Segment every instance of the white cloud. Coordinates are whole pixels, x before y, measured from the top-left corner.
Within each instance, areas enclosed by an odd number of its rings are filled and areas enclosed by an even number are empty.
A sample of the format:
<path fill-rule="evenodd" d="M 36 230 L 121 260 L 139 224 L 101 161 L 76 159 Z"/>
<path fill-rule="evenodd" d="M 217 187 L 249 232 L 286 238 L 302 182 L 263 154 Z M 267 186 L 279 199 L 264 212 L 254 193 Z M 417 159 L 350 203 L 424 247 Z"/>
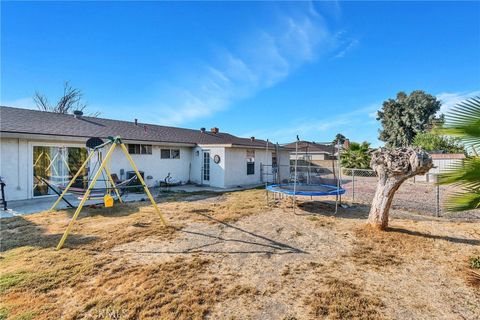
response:
<path fill-rule="evenodd" d="M 324 50 L 329 50 L 336 46 L 336 38 L 326 25 L 322 17 L 310 3 L 302 11 L 279 16 L 276 23 L 264 28 L 260 28 L 247 33 L 244 40 L 240 40 L 237 48 L 221 49 L 214 59 L 203 66 L 190 68 L 193 72 L 182 78 L 192 78 L 196 80 L 186 85 L 184 79 L 180 79 L 182 85 L 166 86 L 160 89 L 161 103 L 156 104 L 159 121 L 164 124 L 177 125 L 201 118 L 210 116 L 217 112 L 225 109 L 239 100 L 253 96 L 258 92 L 274 85 L 288 77 L 294 71 L 303 65 L 315 60 Z"/>
<path fill-rule="evenodd" d="M 357 46 L 358 46 L 359 42 L 359 40 L 358 39 L 354 39 L 350 41 L 333 57 L 336 58 L 343 58 L 346 54 L 347 53 Z"/>
<path fill-rule="evenodd" d="M 31 109 L 36 109 L 36 105 L 34 101 L 31 97 L 23 97 L 25 98 L 21 98 L 12 100 L 3 100 L 3 98 L 0 102 L 0 105 L 4 106 L 20 108 Z"/>
<path fill-rule="evenodd" d="M 465 92 L 461 92 L 451 93 L 445 92 L 437 94 L 436 96 L 442 103 L 441 110 L 440 108 L 439 114 L 444 114 L 449 110 L 455 106 L 457 104 L 469 98 L 476 96 L 480 96 L 480 90 L 476 90 L 478 91 Z"/>

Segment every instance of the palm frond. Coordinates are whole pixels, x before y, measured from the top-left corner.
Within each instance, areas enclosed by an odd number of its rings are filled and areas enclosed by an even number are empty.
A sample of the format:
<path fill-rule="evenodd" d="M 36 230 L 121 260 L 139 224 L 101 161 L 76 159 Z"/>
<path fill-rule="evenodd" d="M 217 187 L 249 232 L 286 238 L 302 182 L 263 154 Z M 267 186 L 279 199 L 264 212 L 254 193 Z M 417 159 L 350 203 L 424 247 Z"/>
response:
<path fill-rule="evenodd" d="M 471 190 L 468 192 L 457 192 L 448 197 L 448 198 L 444 204 L 444 208 L 448 211 L 453 212 L 465 211 L 467 210 L 478 209 L 480 206 L 480 190 Z"/>
<path fill-rule="evenodd" d="M 471 157 L 473 158 L 468 158 L 461 162 L 454 163 L 448 167 L 446 171 L 439 175 L 438 179 L 438 183 L 442 185 L 448 184 L 452 184 L 460 186 L 463 188 L 472 189 L 480 189 L 480 157 Z"/>
<path fill-rule="evenodd" d="M 446 115 L 445 119 L 446 119 L 444 127 L 438 130 L 439 134 L 454 136 L 460 138 L 464 144 L 468 147 L 476 149 L 480 148 L 480 97 L 474 97 L 462 102 L 457 105 Z"/>
<path fill-rule="evenodd" d="M 480 147 L 480 97 L 474 97 L 458 104 L 445 117 L 446 121 L 444 127 L 436 131 L 440 134 L 458 137 L 463 143 L 475 156 L 453 165 L 445 172 L 439 175 L 438 180 L 438 184 L 452 184 L 458 187 L 459 190 L 446 199 L 445 208 L 449 211 L 463 211 L 467 210 L 478 209 L 480 205 L 480 158 L 476 152 Z"/>

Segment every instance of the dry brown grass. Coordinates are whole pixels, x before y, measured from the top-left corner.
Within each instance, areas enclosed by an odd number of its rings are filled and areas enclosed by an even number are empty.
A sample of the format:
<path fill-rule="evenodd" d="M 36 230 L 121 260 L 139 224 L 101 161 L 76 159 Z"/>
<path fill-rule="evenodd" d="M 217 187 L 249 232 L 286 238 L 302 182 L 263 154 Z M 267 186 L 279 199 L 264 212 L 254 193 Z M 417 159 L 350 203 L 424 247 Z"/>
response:
<path fill-rule="evenodd" d="M 467 269 L 466 272 L 466 278 L 468 283 L 478 291 L 480 292 L 480 271 L 478 271 L 471 269 Z"/>
<path fill-rule="evenodd" d="M 310 309 L 312 315 L 316 318 L 343 319 L 363 319 L 367 320 L 380 319 L 384 319 L 380 311 L 384 306 L 381 300 L 364 292 L 359 286 L 351 282 L 334 278 L 329 278 L 324 280 L 325 290 L 315 290 L 306 298 L 304 302 Z"/>
<path fill-rule="evenodd" d="M 65 250 L 53 251 L 72 214 L 72 210 L 39 214 L 2 220 L 0 226 L 1 255 L 0 260 L 0 319 L 178 319 L 237 318 L 305 319 L 314 318 L 347 319 L 412 318 L 448 318 L 456 314 L 471 320 L 480 308 L 472 300 L 479 282 L 478 274 L 466 273 L 468 257 L 478 253 L 479 240 L 476 223 L 393 220 L 391 229 L 385 232 L 363 227 L 362 220 L 355 217 L 356 211 L 342 211 L 335 217 L 320 214 L 325 210 L 309 204 L 308 211 L 298 210 L 299 215 L 293 215 L 290 209 L 266 208 L 264 190 L 251 190 L 221 194 L 197 194 L 199 201 L 191 201 L 192 195 L 167 195 L 161 199 L 160 207 L 171 227 L 163 227 L 151 206 L 147 202 L 117 206 L 112 209 L 88 209 L 82 213 L 66 243 Z M 197 248 L 193 251 L 178 250 L 179 244 L 184 248 Z M 116 251 L 126 246 L 134 251 Z M 307 215 L 314 210 L 318 215 Z M 426 300 L 431 295 L 437 299 Z M 455 298 L 459 293 L 463 299 Z"/>
<path fill-rule="evenodd" d="M 207 270 L 211 260 L 196 257 L 189 259 L 180 258 L 157 265 L 129 265 L 124 261 L 84 254 L 75 258 L 69 255 L 55 262 L 48 271 L 39 271 L 25 269 L 17 272 L 23 275 L 22 280 L 4 291 L 2 302 L 11 311 L 10 316 L 18 316 L 28 313 L 34 314 L 37 319 L 77 319 L 81 318 L 98 319 L 112 318 L 131 319 L 145 318 L 182 319 L 202 319 L 208 314 L 215 303 L 231 294 L 225 287 L 223 281 Z M 236 295 L 249 294 L 247 291 L 235 290 Z"/>
<path fill-rule="evenodd" d="M 143 237 L 154 235 L 166 239 L 174 237 L 174 228 L 164 227 L 161 223 L 153 208 L 145 203 L 131 203 L 116 206 L 112 208 L 85 208 L 75 223 L 72 233 L 68 237 L 65 247 L 70 248 L 81 247 L 85 249 L 97 250 L 108 248 Z M 68 224 L 70 218 L 73 214 L 73 210 L 68 210 L 14 218 L 3 219 L 0 228 L 1 251 L 6 251 L 13 248 L 23 246 L 30 246 L 46 248 L 51 248 L 56 246 Z"/>
<path fill-rule="evenodd" d="M 233 222 L 245 217 L 263 212 L 268 209 L 265 198 L 265 191 L 256 189 L 252 190 L 247 190 L 239 192 L 229 192 L 222 195 L 217 194 L 210 199 L 208 198 L 204 200 L 196 202 L 194 206 L 187 202 L 181 201 L 165 205 L 165 211 L 175 212 L 175 216 L 182 220 L 186 219 L 190 220 L 205 221 L 215 223 L 215 220 L 226 222 Z"/>
<path fill-rule="evenodd" d="M 231 296 L 249 296 L 258 294 L 254 287 L 246 285 L 224 286 L 223 281 L 207 270 L 211 260 L 197 257 L 189 258 L 180 258 L 157 265 L 132 265 L 118 257 L 109 254 L 110 249 L 119 245 L 150 237 L 160 241 L 170 241 L 176 237 L 178 229 L 182 228 L 181 220 L 206 221 L 235 221 L 242 217 L 257 213 L 265 209 L 257 202 L 265 200 L 260 192 L 254 190 L 220 195 L 223 201 L 208 201 L 210 197 L 219 198 L 218 194 L 206 194 L 206 200 L 194 203 L 182 200 L 193 195 L 167 196 L 160 205 L 162 212 L 174 211 L 170 220 L 170 227 L 163 227 L 152 207 L 145 202 L 117 205 L 113 208 L 85 208 L 76 222 L 63 250 L 57 253 L 53 250 L 73 213 L 72 210 L 5 219 L 0 223 L 1 259 L 0 293 L 3 300 L 0 315 L 4 312 L 11 318 L 16 317 L 47 319 L 59 318 L 120 319 L 155 318 L 190 319 L 201 319 L 208 315 L 213 305 L 221 299 L 227 299 Z"/>

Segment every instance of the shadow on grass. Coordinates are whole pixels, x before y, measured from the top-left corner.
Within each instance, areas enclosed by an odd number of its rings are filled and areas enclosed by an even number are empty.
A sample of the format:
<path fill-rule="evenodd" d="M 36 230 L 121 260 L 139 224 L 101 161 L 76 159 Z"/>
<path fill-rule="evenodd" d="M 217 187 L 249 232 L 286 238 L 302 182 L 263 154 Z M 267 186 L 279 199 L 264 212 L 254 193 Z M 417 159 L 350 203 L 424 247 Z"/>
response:
<path fill-rule="evenodd" d="M 338 206 L 338 210 L 335 215 L 335 202 L 330 200 L 324 201 L 313 200 L 311 201 L 306 201 L 302 200 L 297 204 L 299 209 L 305 211 L 307 214 L 297 213 L 295 214 L 300 215 L 312 215 L 335 216 L 340 218 L 353 219 L 366 219 L 370 210 L 370 206 L 361 204 L 356 204 L 352 206 L 344 208 L 340 205 Z"/>
<path fill-rule="evenodd" d="M 227 193 L 227 192 L 200 191 L 189 192 L 183 191 L 177 191 L 161 190 L 155 195 L 155 199 L 160 203 L 164 202 L 187 201 L 197 201 L 206 199 L 211 198 L 219 197 Z"/>
<path fill-rule="evenodd" d="M 16 248 L 27 246 L 46 248 L 55 248 L 58 242 L 60 241 L 62 234 L 45 234 L 44 228 L 27 220 L 22 217 L 15 217 L 3 219 L 0 225 L 0 252 L 4 252 Z M 66 248 L 73 248 L 96 241 L 99 238 L 91 236 L 85 236 L 70 234 L 65 245 Z"/>
<path fill-rule="evenodd" d="M 190 235 L 204 237 L 213 240 L 213 242 L 201 244 L 183 250 L 175 251 L 142 250 L 138 251 L 126 250 L 119 250 L 115 252 L 142 254 L 193 254 L 197 253 L 220 254 L 262 254 L 273 255 L 296 254 L 302 253 L 307 254 L 309 253 L 289 245 L 264 236 L 216 219 L 207 214 L 212 210 L 206 209 L 196 209 L 191 211 L 225 227 L 233 229 L 247 235 L 251 236 L 254 240 L 249 240 L 233 238 L 228 238 L 207 233 L 179 228 L 175 228 L 176 231 Z M 227 243 L 231 243 L 251 245 L 253 248 L 250 250 L 208 250 L 206 248 L 220 244 L 224 244 Z"/>
<path fill-rule="evenodd" d="M 141 207 L 152 205 L 150 201 L 139 201 L 141 202 L 123 203 L 125 204 L 115 203 L 114 207 L 107 208 L 102 205 L 92 205 L 84 206 L 81 211 L 77 219 L 78 220 L 89 217 L 101 216 L 102 217 L 118 217 L 127 216 L 139 212 Z M 69 218 L 70 220 L 72 218 L 76 210 L 77 209 L 64 209 L 64 210 Z"/>
<path fill-rule="evenodd" d="M 248 241 L 237 239 L 224 239 L 220 237 L 202 234 L 203 233 L 196 233 L 188 231 L 182 230 L 183 232 L 206 236 L 216 238 L 223 241 L 232 241 L 237 242 L 257 245 L 267 247 L 274 249 L 286 251 L 290 253 L 307 253 L 307 252 L 291 246 L 252 232 L 233 225 L 219 220 L 212 217 L 204 213 L 197 209 L 196 214 L 200 215 L 225 227 L 233 229 L 245 234 L 247 234 L 257 239 L 264 240 L 266 244 L 258 242 Z"/>
<path fill-rule="evenodd" d="M 421 237 L 429 239 L 442 240 L 454 243 L 465 244 L 477 246 L 480 245 L 480 240 L 474 239 L 459 238 L 447 236 L 435 235 L 430 234 L 416 231 L 409 230 L 401 228 L 390 227 L 385 231 L 392 233 L 399 233 L 404 234 Z"/>

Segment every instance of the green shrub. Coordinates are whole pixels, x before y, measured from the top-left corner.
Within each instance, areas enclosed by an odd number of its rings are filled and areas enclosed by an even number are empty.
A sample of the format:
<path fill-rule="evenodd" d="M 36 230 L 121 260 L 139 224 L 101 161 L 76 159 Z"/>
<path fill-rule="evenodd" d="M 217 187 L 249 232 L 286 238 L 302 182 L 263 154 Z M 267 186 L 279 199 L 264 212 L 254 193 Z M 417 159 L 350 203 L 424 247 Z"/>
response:
<path fill-rule="evenodd" d="M 480 256 L 472 256 L 474 257 L 470 257 L 469 262 L 470 260 L 470 266 L 473 268 L 480 269 Z"/>

